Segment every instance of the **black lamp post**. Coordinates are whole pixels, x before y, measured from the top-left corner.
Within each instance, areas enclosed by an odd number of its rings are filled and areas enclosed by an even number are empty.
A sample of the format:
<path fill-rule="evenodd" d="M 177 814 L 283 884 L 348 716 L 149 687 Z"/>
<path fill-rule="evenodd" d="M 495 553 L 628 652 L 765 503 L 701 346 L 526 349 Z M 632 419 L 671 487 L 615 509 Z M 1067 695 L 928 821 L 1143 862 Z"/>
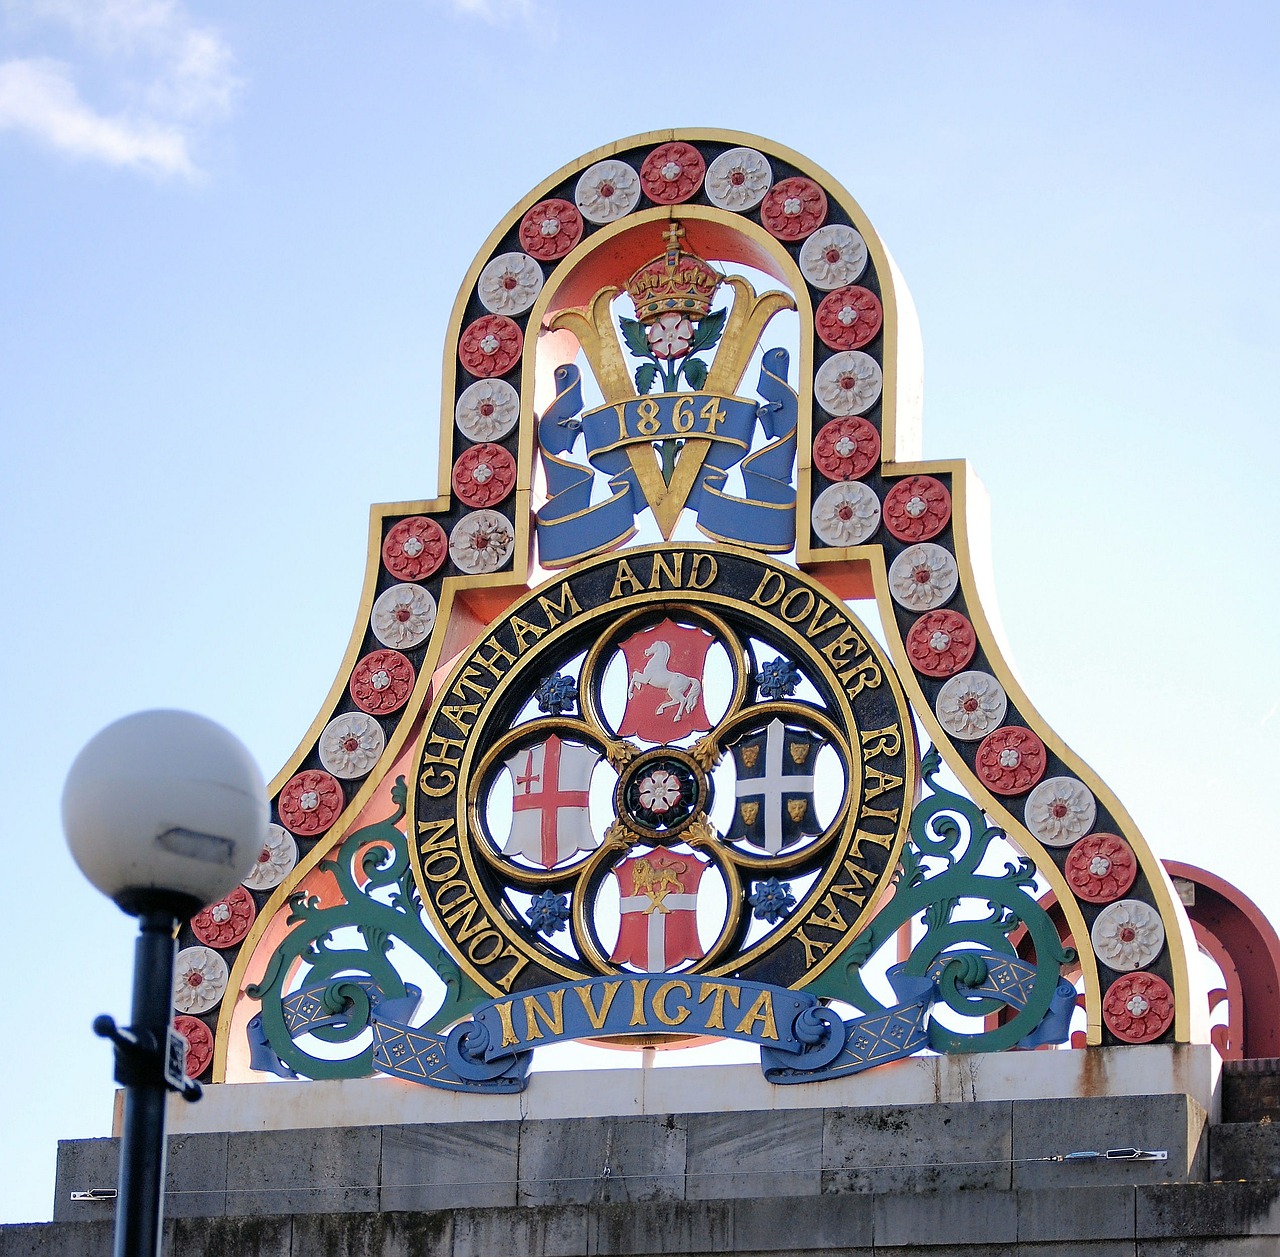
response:
<path fill-rule="evenodd" d="M 87 878 L 141 924 L 135 950 L 131 1025 L 120 1029 L 108 1015 L 96 1018 L 93 1030 L 115 1043 L 115 1079 L 125 1090 L 114 1257 L 155 1257 L 159 1250 L 163 1210 L 166 1092 L 174 1089 L 193 1101 L 201 1088 L 185 1077 L 186 1042 L 171 1026 L 175 937 L 180 922 L 227 893 L 252 869 L 265 841 L 268 811 L 264 781 L 247 749 L 225 729 L 202 717 L 179 711 L 146 711 L 107 726 L 85 746 L 70 769 L 62 798 L 63 823 L 71 853 Z"/>

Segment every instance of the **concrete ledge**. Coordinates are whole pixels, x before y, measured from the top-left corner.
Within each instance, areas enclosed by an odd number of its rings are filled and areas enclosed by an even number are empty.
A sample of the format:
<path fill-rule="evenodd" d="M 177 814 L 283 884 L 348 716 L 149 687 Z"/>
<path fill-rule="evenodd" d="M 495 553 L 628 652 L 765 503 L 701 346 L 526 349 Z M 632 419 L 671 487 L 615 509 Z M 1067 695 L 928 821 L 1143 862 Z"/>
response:
<path fill-rule="evenodd" d="M 344 1257 L 622 1257 L 633 1254 L 693 1257 L 697 1254 L 840 1254 L 844 1257 L 1171 1257 L 1274 1257 L 1280 1250 L 1280 1184 L 1205 1183 L 1020 1191 L 991 1190 L 819 1195 L 807 1198 L 705 1200 L 441 1210 L 431 1212 L 321 1213 L 166 1221 L 166 1253 L 187 1257 L 313 1257 L 318 1253 Z M 111 1223 L 106 1220 L 0 1227 L 0 1257 L 110 1257 Z"/>
<path fill-rule="evenodd" d="M 1020 1190 L 1017 1194 L 1018 1238 L 1020 1243 L 1054 1243 L 1063 1244 L 1097 1240 L 1126 1241 L 1131 1254 L 1134 1248 L 1135 1226 L 1135 1188 L 1120 1186 Z"/>
<path fill-rule="evenodd" d="M 766 1082 L 757 1065 L 697 1066 L 534 1072 L 526 1091 L 520 1095 L 482 1096 L 450 1092 L 384 1077 L 331 1081 L 228 1083 L 207 1087 L 199 1105 L 171 1096 L 167 1124 L 171 1133 L 375 1126 L 827 1108 L 870 1108 L 927 1104 L 1184 1093 L 1196 1101 L 1216 1122 L 1220 1061 L 1208 1045 L 1150 1045 L 1077 1050 L 913 1057 L 850 1077 L 817 1084 L 778 1086 Z"/>
<path fill-rule="evenodd" d="M 1139 1239 L 1171 1237 L 1220 1237 L 1250 1235 L 1271 1237 L 1272 1254 L 1280 1250 L 1280 1216 L 1280 1182 L 1261 1183 L 1209 1183 L 1174 1186 L 1145 1186 L 1137 1189 L 1136 1214 L 1136 1233 Z"/>
<path fill-rule="evenodd" d="M 1256 1123 L 1225 1124 L 1212 1128 L 1210 1135 L 1210 1157 L 1209 1176 L 1212 1180 L 1235 1181 L 1275 1180 L 1280 1177 L 1280 1124 L 1270 1122 L 1264 1125 Z"/>

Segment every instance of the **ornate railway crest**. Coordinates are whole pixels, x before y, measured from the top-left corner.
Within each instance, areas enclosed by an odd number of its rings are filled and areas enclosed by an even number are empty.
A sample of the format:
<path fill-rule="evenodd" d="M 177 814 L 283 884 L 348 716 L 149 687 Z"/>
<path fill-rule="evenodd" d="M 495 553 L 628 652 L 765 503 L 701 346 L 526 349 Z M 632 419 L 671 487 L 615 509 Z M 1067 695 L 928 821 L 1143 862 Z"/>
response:
<path fill-rule="evenodd" d="M 1196 1039 L 1189 925 L 1159 865 L 1118 800 L 1037 714 L 1004 659 L 979 598 L 967 518 L 972 480 L 962 461 L 920 463 L 918 345 L 907 293 L 865 215 L 842 188 L 800 155 L 750 136 L 690 132 L 636 137 L 568 165 L 506 216 L 469 270 L 456 304 L 446 353 L 440 498 L 375 508 L 365 595 L 341 684 L 273 788 L 276 826 L 244 891 L 197 916 L 184 931 L 179 1008 L 194 1039 L 215 1028 L 211 1077 L 389 1074 L 462 1090 L 518 1090 L 533 1046 L 571 1037 L 721 1035 L 759 1044 L 767 1077 L 790 1083 L 854 1072 L 919 1050 L 978 1051 L 1061 1042 L 1073 1031 L 1087 1044 Z M 408 953 L 439 976 L 443 998 L 400 974 Z M 872 599 L 883 649 L 845 599 Z M 1016 847 L 1002 863 L 987 854 L 1005 834 Z M 944 758 L 960 792 L 936 780 Z M 918 757 L 917 727 L 936 748 Z"/>

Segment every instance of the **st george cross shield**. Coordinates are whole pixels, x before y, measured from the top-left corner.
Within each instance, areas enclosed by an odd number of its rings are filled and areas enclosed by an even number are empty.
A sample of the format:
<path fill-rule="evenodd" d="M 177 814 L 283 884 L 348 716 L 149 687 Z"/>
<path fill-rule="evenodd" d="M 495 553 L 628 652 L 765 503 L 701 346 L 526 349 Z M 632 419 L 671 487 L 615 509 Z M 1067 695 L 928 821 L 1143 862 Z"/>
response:
<path fill-rule="evenodd" d="M 620 737 L 633 736 L 654 743 L 674 742 L 690 734 L 709 731 L 711 727 L 703 703 L 703 680 L 707 653 L 715 638 L 701 629 L 678 625 L 666 618 L 657 625 L 639 632 L 619 644 L 627 663 L 628 679 L 627 702 L 618 731 Z"/>
<path fill-rule="evenodd" d="M 600 751 L 551 735 L 545 741 L 521 749 L 503 761 L 513 781 L 511 833 L 503 847 L 504 855 L 520 855 L 545 868 L 551 868 L 577 852 L 594 850 L 598 843 L 589 825 L 589 784 Z"/>
<path fill-rule="evenodd" d="M 788 728 L 776 717 L 759 733 L 749 735 L 732 748 L 736 772 L 736 804 L 733 820 L 726 836 L 731 841 L 744 840 L 774 855 L 804 836 L 814 836 L 822 831 L 813 808 L 814 764 L 822 740 L 808 731 Z"/>
<path fill-rule="evenodd" d="M 657 849 L 646 856 L 627 858 L 612 870 L 620 889 L 621 925 L 617 943 L 610 958 L 615 963 L 627 963 L 649 972 L 665 972 L 685 960 L 697 960 L 705 954 L 697 935 L 696 911 L 698 887 L 707 865 L 691 855 L 680 855 Z"/>

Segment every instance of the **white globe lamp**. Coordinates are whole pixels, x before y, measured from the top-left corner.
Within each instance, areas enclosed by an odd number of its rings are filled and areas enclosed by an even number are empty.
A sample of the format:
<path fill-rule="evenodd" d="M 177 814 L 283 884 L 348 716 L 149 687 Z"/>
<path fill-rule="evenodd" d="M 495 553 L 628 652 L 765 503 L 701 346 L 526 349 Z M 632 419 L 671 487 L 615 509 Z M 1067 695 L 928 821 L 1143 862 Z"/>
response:
<path fill-rule="evenodd" d="M 71 853 L 89 881 L 140 922 L 135 951 L 131 1025 L 121 1028 L 106 1014 L 94 1020 L 94 1031 L 115 1043 L 115 1079 L 125 1090 L 115 1228 L 115 1257 L 154 1257 L 159 1252 L 163 1207 L 165 1101 L 169 1089 L 198 1100 L 201 1088 L 185 1076 L 186 1041 L 171 1028 L 175 937 L 181 921 L 230 892 L 252 869 L 264 846 L 269 816 L 265 785 L 253 758 L 238 739 L 209 719 L 183 711 L 155 710 L 130 715 L 101 730 L 80 752 L 69 771 L 62 798 L 63 825 Z"/>
<path fill-rule="evenodd" d="M 89 881 L 133 916 L 152 904 L 171 903 L 186 917 L 226 894 L 251 871 L 264 845 L 269 813 L 264 782 L 253 758 L 240 741 L 218 724 L 192 712 L 157 710 L 132 714 L 102 729 L 79 753 L 68 774 L 62 800 L 63 823 L 71 853 Z"/>

